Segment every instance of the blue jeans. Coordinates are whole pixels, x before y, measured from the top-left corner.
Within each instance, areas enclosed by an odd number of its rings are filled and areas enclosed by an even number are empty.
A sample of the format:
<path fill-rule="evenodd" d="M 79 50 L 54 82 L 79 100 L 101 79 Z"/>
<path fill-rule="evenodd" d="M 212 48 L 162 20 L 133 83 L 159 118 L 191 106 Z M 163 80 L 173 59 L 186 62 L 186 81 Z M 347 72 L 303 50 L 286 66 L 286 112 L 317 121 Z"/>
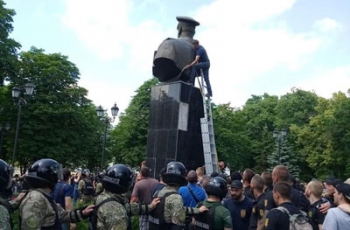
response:
<path fill-rule="evenodd" d="M 211 86 L 209 79 L 209 74 L 210 62 L 201 62 L 192 66 L 191 70 L 190 79 L 191 80 L 189 80 L 192 85 L 194 85 L 195 77 L 200 75 L 199 72 L 201 68 L 203 72 L 203 75 L 207 88 L 208 93 L 211 95 L 212 95 L 212 91 Z"/>

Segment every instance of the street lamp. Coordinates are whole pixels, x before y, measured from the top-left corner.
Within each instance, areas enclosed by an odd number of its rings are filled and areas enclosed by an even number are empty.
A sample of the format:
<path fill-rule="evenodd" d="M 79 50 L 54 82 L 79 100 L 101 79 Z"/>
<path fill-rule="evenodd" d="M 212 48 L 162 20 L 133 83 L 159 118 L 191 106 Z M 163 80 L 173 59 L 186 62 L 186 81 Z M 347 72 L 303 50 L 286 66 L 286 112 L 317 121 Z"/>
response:
<path fill-rule="evenodd" d="M 115 103 L 113 107 L 111 108 L 112 118 L 110 117 L 108 117 L 107 110 L 104 110 L 102 106 L 101 105 L 97 107 L 96 111 L 99 118 L 104 121 L 105 125 L 104 130 L 103 149 L 102 155 L 101 166 L 101 170 L 103 169 L 104 165 L 105 146 L 106 144 L 107 126 L 108 124 L 113 123 L 119 111 L 119 109 Z"/>
<path fill-rule="evenodd" d="M 32 83 L 26 83 L 23 87 L 19 87 L 17 86 L 13 87 L 12 92 L 12 96 L 14 100 L 19 100 L 17 101 L 18 107 L 18 113 L 16 129 L 14 145 L 12 159 L 12 167 L 14 167 L 14 163 L 17 150 L 18 137 L 20 124 L 20 118 L 22 106 L 26 105 L 28 103 L 27 102 L 24 97 L 26 94 L 29 98 L 30 97 L 33 95 L 35 85 Z"/>
<path fill-rule="evenodd" d="M 284 139 L 287 134 L 287 130 L 286 128 L 282 128 L 281 131 L 279 131 L 275 129 L 273 132 L 273 138 L 277 141 L 278 145 L 278 159 L 280 165 L 281 163 L 281 158 L 280 153 L 281 155 L 281 143 L 283 139 Z"/>
<path fill-rule="evenodd" d="M 10 128 L 10 124 L 8 123 L 6 123 L 4 127 L 4 129 L 1 125 L 0 128 L 0 157 L 3 159 L 5 159 L 5 156 L 2 155 L 2 145 L 4 136 L 6 136 L 7 132 Z"/>

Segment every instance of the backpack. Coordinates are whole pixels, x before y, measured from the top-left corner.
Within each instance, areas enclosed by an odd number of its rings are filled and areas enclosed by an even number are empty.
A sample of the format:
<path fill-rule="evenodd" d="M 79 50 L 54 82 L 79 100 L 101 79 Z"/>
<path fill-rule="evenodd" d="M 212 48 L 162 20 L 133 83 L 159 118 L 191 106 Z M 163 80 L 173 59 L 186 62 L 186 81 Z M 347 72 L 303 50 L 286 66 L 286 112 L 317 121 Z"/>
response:
<path fill-rule="evenodd" d="M 189 225 L 194 229 L 198 230 L 215 229 L 214 226 L 214 219 L 215 209 L 219 206 L 221 206 L 221 202 L 220 204 L 216 204 L 209 208 L 209 210 L 194 217 L 194 222 Z M 201 203 L 199 203 L 198 208 L 202 206 L 204 205 Z"/>
<path fill-rule="evenodd" d="M 311 225 L 308 221 L 308 219 L 306 215 L 302 210 L 301 213 L 291 215 L 289 211 L 285 208 L 280 206 L 275 209 L 277 209 L 283 212 L 288 214 L 290 223 L 289 226 L 289 230 L 313 230 L 312 226 Z"/>
<path fill-rule="evenodd" d="M 168 230 L 172 229 L 176 229 L 178 226 L 171 223 L 166 223 L 164 218 L 164 214 L 165 202 L 167 197 L 173 194 L 179 194 L 176 192 L 168 192 L 170 193 L 166 193 L 162 198 L 161 196 L 160 201 L 156 208 L 149 213 L 148 217 L 149 229 L 152 230 L 159 230 L 168 229 Z"/>
<path fill-rule="evenodd" d="M 121 200 L 113 197 L 111 197 L 104 200 L 95 206 L 95 207 L 91 216 L 90 217 L 90 221 L 89 230 L 97 230 L 97 222 L 98 216 L 97 218 L 98 209 L 104 204 L 111 201 L 115 201 L 123 205 L 124 205 L 124 201 Z M 129 221 L 128 228 L 126 229 L 131 230 L 131 224 Z"/>

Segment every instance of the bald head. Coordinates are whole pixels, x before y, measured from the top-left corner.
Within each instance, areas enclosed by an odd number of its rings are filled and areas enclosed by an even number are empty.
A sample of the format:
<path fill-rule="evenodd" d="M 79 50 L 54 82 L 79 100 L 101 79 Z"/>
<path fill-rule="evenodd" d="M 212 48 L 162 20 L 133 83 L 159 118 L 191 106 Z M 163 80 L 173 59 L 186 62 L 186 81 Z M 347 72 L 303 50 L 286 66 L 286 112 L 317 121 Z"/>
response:
<path fill-rule="evenodd" d="M 259 175 L 255 175 L 251 180 L 251 187 L 255 189 L 259 192 L 263 192 L 264 188 L 264 179 Z"/>
<path fill-rule="evenodd" d="M 321 182 L 319 181 L 312 181 L 310 182 L 309 182 L 306 189 L 306 193 L 309 194 L 313 194 L 316 198 L 320 198 L 322 196 L 323 192 L 323 186 Z"/>
<path fill-rule="evenodd" d="M 288 182 L 289 178 L 289 171 L 288 167 L 287 167 L 283 165 L 278 165 L 274 167 L 272 174 L 273 183 L 275 184 L 275 183 L 283 181 L 284 182 Z"/>

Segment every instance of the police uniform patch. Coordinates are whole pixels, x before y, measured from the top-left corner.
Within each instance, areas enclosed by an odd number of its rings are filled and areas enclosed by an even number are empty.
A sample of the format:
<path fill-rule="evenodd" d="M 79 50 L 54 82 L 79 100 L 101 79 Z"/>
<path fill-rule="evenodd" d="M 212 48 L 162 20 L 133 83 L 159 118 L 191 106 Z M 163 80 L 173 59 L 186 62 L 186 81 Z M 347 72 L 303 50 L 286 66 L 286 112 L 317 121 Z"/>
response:
<path fill-rule="evenodd" d="M 244 218 L 246 215 L 246 210 L 244 209 L 243 208 L 240 212 L 241 218 Z"/>
<path fill-rule="evenodd" d="M 264 201 L 264 206 L 266 207 L 268 203 L 268 200 L 266 198 Z"/>
<path fill-rule="evenodd" d="M 265 220 L 265 227 L 269 226 L 268 225 L 268 223 L 269 219 L 267 217 Z"/>
<path fill-rule="evenodd" d="M 261 218 L 264 214 L 264 210 L 260 209 L 262 210 L 259 210 L 259 211 Z"/>
<path fill-rule="evenodd" d="M 253 206 L 252 213 L 255 213 L 256 211 L 255 206 L 254 208 Z"/>
<path fill-rule="evenodd" d="M 27 226 L 31 229 L 35 229 L 39 227 L 39 221 L 37 217 L 33 216 L 31 217 L 30 217 L 25 221 L 27 222 L 25 222 Z"/>
<path fill-rule="evenodd" d="M 312 217 L 312 211 L 309 211 L 308 214 L 309 217 Z"/>

